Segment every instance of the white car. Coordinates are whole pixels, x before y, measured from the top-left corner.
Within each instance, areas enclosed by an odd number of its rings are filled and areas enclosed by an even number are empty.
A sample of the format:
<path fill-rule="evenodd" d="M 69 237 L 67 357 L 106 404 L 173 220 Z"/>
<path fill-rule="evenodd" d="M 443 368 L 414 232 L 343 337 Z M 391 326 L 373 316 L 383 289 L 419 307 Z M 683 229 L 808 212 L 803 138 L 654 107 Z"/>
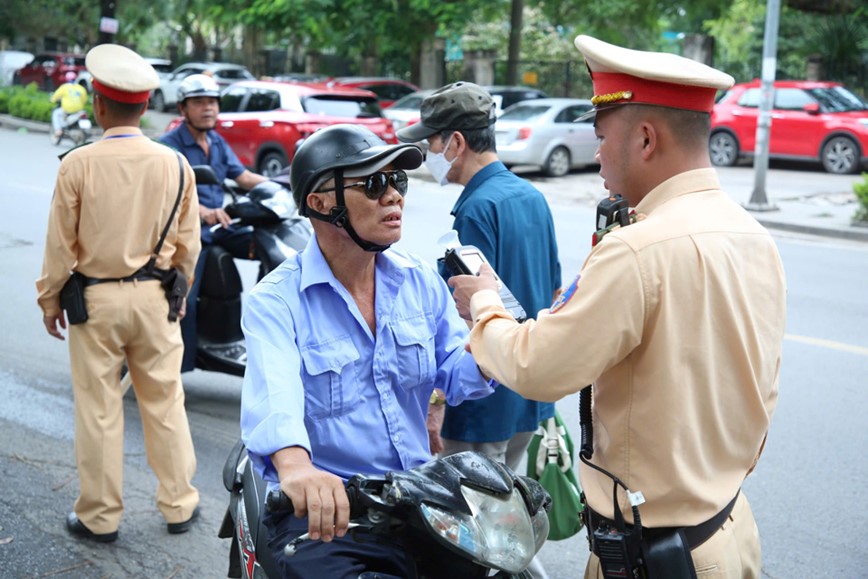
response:
<path fill-rule="evenodd" d="M 397 100 L 389 107 L 383 110 L 383 115 L 391 121 L 393 126 L 396 131 L 403 128 L 408 125 L 419 121 L 421 102 L 434 90 L 421 90 L 409 94 Z"/>
<path fill-rule="evenodd" d="M 34 58 L 34 54 L 29 52 L 9 50 L 10 51 L 0 51 L 0 86 L 11 86 L 13 83 L 13 76 L 15 71 L 30 63 Z"/>
<path fill-rule="evenodd" d="M 144 57 L 145 61 L 152 65 L 161 79 L 168 77 L 172 71 L 172 64 L 170 60 L 161 58 Z M 75 82 L 83 86 L 90 94 L 92 91 L 92 79 L 91 75 L 87 70 L 83 70 L 78 75 Z"/>
<path fill-rule="evenodd" d="M 594 131 L 593 117 L 580 122 L 575 120 L 594 107 L 589 100 L 564 98 L 545 98 L 520 102 L 506 109 L 496 122 L 495 127 L 497 155 L 506 166 L 527 165 L 539 166 L 546 175 L 559 177 L 567 174 L 570 169 L 594 164 L 598 142 Z"/>
<path fill-rule="evenodd" d="M 224 63 L 214 63 L 192 62 L 181 65 L 166 77 L 161 78 L 160 87 L 154 90 L 151 101 L 155 110 L 164 112 L 174 108 L 177 103 L 177 91 L 182 81 L 187 77 L 193 74 L 207 74 L 213 77 L 221 89 L 239 81 L 256 79 L 243 65 Z"/>

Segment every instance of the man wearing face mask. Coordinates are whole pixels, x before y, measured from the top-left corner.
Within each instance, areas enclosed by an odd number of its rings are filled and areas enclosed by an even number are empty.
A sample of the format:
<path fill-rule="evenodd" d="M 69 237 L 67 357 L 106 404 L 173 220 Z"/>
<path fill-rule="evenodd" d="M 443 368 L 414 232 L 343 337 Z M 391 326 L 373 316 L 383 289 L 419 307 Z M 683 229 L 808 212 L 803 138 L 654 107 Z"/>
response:
<path fill-rule="evenodd" d="M 424 99 L 421 105 L 419 122 L 398 131 L 398 139 L 404 142 L 429 141 L 425 165 L 438 183 L 459 183 L 465 187 L 451 212 L 455 218 L 453 226 L 462 244 L 478 247 L 530 316 L 535 318 L 538 311 L 549 307 L 562 281 L 553 221 L 549 207 L 541 192 L 506 168 L 497 158 L 494 125 L 496 119 L 492 97 L 481 87 L 471 82 L 456 82 L 439 89 Z M 468 401 L 452 408 L 434 402 L 429 423 L 432 452 L 442 451 L 443 456 L 467 450 L 483 452 L 517 470 L 533 434 L 541 421 L 554 415 L 554 404 L 527 400 L 505 388 L 498 388 L 493 395 L 483 399 Z M 531 570 L 536 578 L 547 576 L 540 566 L 532 565 Z M 449 276 L 441 266 L 441 275 Z"/>

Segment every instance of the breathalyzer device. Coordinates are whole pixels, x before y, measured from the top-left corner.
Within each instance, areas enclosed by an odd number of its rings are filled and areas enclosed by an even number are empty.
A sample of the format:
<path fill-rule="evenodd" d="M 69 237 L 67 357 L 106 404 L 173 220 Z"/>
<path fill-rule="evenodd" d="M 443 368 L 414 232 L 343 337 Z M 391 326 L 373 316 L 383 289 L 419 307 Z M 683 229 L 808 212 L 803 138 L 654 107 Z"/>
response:
<path fill-rule="evenodd" d="M 444 257 L 446 266 L 452 275 L 478 275 L 481 265 L 488 262 L 481 250 L 471 244 L 447 249 Z M 496 274 L 499 295 L 505 307 L 518 322 L 524 322 L 528 316 L 522 306 L 509 289 Z"/>

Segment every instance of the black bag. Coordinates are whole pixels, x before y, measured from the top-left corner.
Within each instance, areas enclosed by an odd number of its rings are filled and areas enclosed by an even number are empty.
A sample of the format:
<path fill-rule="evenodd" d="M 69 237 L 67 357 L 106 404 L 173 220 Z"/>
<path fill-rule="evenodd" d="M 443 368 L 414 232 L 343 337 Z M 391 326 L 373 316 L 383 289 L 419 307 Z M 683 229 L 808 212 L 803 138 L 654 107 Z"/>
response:
<path fill-rule="evenodd" d="M 60 304 L 62 309 L 66 311 L 67 320 L 69 324 L 74 325 L 83 323 L 88 320 L 88 316 L 84 293 L 87 278 L 82 274 L 74 271 L 64 285 L 60 293 Z"/>
<path fill-rule="evenodd" d="M 188 282 L 185 275 L 175 268 L 171 268 L 163 274 L 161 284 L 163 288 L 169 304 L 169 313 L 168 318 L 171 323 L 178 320 L 188 289 Z"/>

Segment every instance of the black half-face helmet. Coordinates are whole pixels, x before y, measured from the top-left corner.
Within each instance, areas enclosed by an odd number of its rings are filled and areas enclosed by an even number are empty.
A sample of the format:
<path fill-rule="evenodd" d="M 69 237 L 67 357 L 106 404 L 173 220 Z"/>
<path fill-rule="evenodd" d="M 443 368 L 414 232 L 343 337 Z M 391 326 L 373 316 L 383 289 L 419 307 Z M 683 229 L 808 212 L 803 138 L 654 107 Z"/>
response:
<path fill-rule="evenodd" d="M 314 192 L 328 180 L 367 176 L 390 164 L 399 169 L 408 170 L 416 169 L 422 164 L 423 155 L 418 146 L 411 144 L 388 144 L 370 130 L 362 126 L 350 124 L 338 124 L 319 130 L 303 141 L 297 150 L 291 164 L 290 175 L 291 190 L 300 214 L 304 216 L 310 216 L 307 200 L 308 195 Z"/>

